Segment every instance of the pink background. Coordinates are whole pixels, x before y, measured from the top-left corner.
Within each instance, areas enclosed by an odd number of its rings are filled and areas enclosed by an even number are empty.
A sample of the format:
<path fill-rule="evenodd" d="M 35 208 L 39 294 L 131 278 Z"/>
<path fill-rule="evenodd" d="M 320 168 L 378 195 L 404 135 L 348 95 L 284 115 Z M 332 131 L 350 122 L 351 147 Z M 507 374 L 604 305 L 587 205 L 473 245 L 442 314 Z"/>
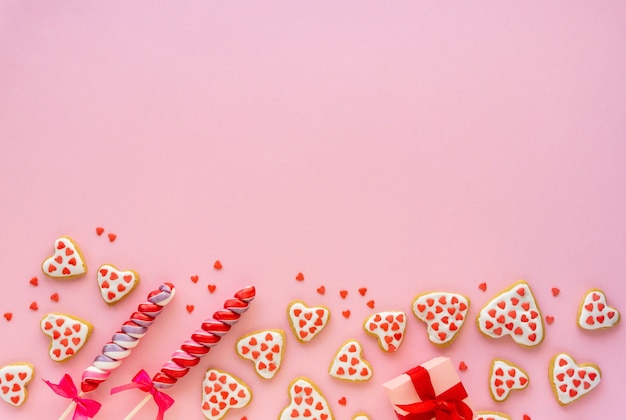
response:
<path fill-rule="evenodd" d="M 498 409 L 520 420 L 525 412 L 534 419 L 602 419 L 616 411 L 623 396 L 625 326 L 595 333 L 581 332 L 575 325 L 576 310 L 585 290 L 596 286 L 607 292 L 609 303 L 626 312 L 626 164 L 625 3 L 558 1 L 542 5 L 484 1 L 453 5 L 428 2 L 149 2 L 31 1 L 4 0 L 0 5 L 0 275 L 5 292 L 0 297 L 0 313 L 13 312 L 13 321 L 0 318 L 0 364 L 29 360 L 37 369 L 27 403 L 18 409 L 0 403 L 0 418 L 51 418 L 68 404 L 43 385 L 42 378 L 58 381 L 65 372 L 77 379 L 111 335 L 160 281 L 175 281 L 179 294 L 130 358 L 92 396 L 105 404 L 98 418 L 121 419 L 144 395 L 133 391 L 108 397 L 110 387 L 128 382 L 140 367 L 153 374 L 192 331 L 238 288 L 250 283 L 258 287 L 258 298 L 239 326 L 170 392 L 176 401 L 166 418 L 200 419 L 200 380 L 209 366 L 237 374 L 251 386 L 255 398 L 247 408 L 231 412 L 228 418 L 273 419 L 287 404 L 287 385 L 297 375 L 306 375 L 318 383 L 339 420 L 363 410 L 374 419 L 394 418 L 380 384 L 405 370 L 436 355 L 447 355 L 470 366 L 462 375 L 476 409 Z M 400 309 L 409 312 L 413 295 L 435 289 L 457 291 L 471 297 L 470 319 L 451 348 L 439 350 L 426 341 L 425 326 L 410 314 L 406 340 L 396 354 L 383 354 L 360 325 L 372 311 L 365 303 L 374 298 L 377 310 Z M 507 340 L 489 340 L 479 335 L 472 322 L 480 307 L 499 290 L 522 277 L 531 283 L 544 314 L 556 317 L 540 347 L 526 350 Z M 605 370 L 602 384 L 588 396 L 566 408 L 558 407 L 545 374 L 552 354 L 568 351 L 579 362 L 595 362 Z M 262 328 L 285 328 L 288 337 L 285 365 L 272 381 L 262 381 L 233 350 L 237 336 Z M 47 339 L 38 329 L 38 320 L 51 310 L 70 313 L 95 323 L 93 337 L 76 357 L 61 365 L 47 359 Z M 65 282 L 44 278 L 38 269 L 58 236 L 71 235 L 81 247 L 91 270 L 82 280 Z M 351 385 L 331 378 L 325 372 L 335 351 L 348 337 L 360 340 L 376 374 L 368 384 Z M 308 345 L 298 344 L 289 330 L 284 310 L 292 299 L 330 306 L 333 315 L 327 330 Z M 490 401 L 487 384 L 488 367 L 493 357 L 503 357 L 524 367 L 532 378 L 529 388 L 500 404 Z M 144 280 L 125 302 L 109 308 L 97 293 L 94 270 L 103 262 L 137 270 Z M 95 234 L 96 225 L 119 236 L 113 243 Z M 155 418 L 152 403 L 136 418 Z M 225 265 L 220 272 L 211 267 L 217 258 Z M 556 299 L 549 291 L 555 285 L 563 290 Z M 306 274 L 303 283 L 293 280 L 298 271 Z M 340 288 L 350 291 L 345 301 L 338 296 Z M 61 295 L 58 303 L 48 300 L 53 291 Z M 477 289 L 480 282 L 488 282 L 486 294 Z M 365 298 L 357 294 L 358 287 L 368 287 Z M 315 292 L 322 283 L 327 291 L 323 297 Z M 217 284 L 215 294 L 207 292 L 207 284 Z M 340 313 L 347 308 L 353 312 L 347 320 Z M 38 288 L 27 282 L 38 275 Z M 28 309 L 37 300 L 39 311 Z"/>

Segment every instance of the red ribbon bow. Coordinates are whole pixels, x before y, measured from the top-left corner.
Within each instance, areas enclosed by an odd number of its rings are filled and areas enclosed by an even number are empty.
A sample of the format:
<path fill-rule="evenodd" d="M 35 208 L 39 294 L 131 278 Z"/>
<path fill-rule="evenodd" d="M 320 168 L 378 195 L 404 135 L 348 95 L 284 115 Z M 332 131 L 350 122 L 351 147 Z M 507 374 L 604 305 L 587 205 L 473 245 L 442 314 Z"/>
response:
<path fill-rule="evenodd" d="M 131 383 L 113 388 L 112 388 L 110 393 L 114 394 L 125 390 L 137 388 L 144 392 L 149 392 L 152 396 L 158 408 L 157 420 L 163 420 L 165 411 L 171 407 L 175 402 L 173 398 L 157 389 L 150 378 L 146 371 L 142 369 L 136 374 Z"/>
<path fill-rule="evenodd" d="M 85 420 L 89 418 L 92 418 L 97 414 L 101 407 L 100 403 L 94 400 L 79 397 L 77 389 L 71 378 L 68 374 L 65 374 L 58 385 L 45 380 L 44 381 L 56 394 L 69 399 L 76 403 L 76 407 L 73 416 L 72 420 Z"/>
<path fill-rule="evenodd" d="M 437 420 L 472 420 L 473 413 L 470 407 L 463 401 L 468 395 L 461 382 L 460 382 L 438 395 L 435 392 L 428 371 L 424 368 L 419 366 L 406 372 L 409 376 L 417 393 L 421 400 L 420 402 L 403 405 L 395 405 L 410 414 L 405 415 L 397 414 L 398 419 L 405 420 L 430 420 L 434 418 Z"/>

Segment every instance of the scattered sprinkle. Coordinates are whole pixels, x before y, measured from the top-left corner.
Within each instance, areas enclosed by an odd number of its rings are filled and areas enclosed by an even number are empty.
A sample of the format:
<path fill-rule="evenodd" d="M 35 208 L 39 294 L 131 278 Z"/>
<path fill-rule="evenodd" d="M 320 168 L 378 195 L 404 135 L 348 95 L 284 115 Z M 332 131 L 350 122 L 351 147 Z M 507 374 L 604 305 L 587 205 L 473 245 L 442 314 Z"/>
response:
<path fill-rule="evenodd" d="M 216 260 L 213 266 L 214 268 L 214 269 L 218 270 L 222 269 L 222 265 L 220 261 L 221 260 Z"/>
<path fill-rule="evenodd" d="M 464 361 L 461 361 L 459 364 L 459 370 L 461 371 L 465 371 L 469 368 L 468 367 Z"/>
<path fill-rule="evenodd" d="M 50 296 L 50 300 L 55 301 L 53 302 L 57 302 L 59 301 L 59 297 L 58 293 L 54 293 Z"/>
<path fill-rule="evenodd" d="M 560 289 L 555 287 L 554 287 L 550 290 L 552 291 L 552 295 L 556 297 L 560 293 Z"/>
<path fill-rule="evenodd" d="M 190 278 L 193 283 L 197 283 L 199 279 L 198 275 L 192 275 Z"/>
<path fill-rule="evenodd" d="M 316 289 L 318 291 L 316 292 L 320 294 L 320 295 L 324 295 L 326 290 L 324 285 L 321 286 Z"/>
<path fill-rule="evenodd" d="M 349 318 L 350 316 L 350 312 L 351 314 L 350 310 L 344 310 L 343 312 L 342 310 L 342 314 L 345 318 Z"/>
<path fill-rule="evenodd" d="M 38 306 L 37 302 L 33 301 L 30 305 L 29 308 L 34 311 L 38 310 Z"/>
<path fill-rule="evenodd" d="M 299 272 L 296 276 L 295 279 L 299 281 L 303 281 L 304 280 L 304 276 L 303 273 Z"/>
<path fill-rule="evenodd" d="M 195 307 L 193 306 L 195 305 L 186 305 L 186 309 L 188 313 L 194 312 L 193 311 Z"/>
<path fill-rule="evenodd" d="M 4 317 L 7 321 L 11 321 L 11 320 L 13 316 L 14 315 L 10 312 L 6 312 L 5 314 L 4 312 Z"/>
<path fill-rule="evenodd" d="M 30 279 L 29 283 L 34 286 L 38 286 L 38 278 L 36 277 L 34 277 Z"/>
<path fill-rule="evenodd" d="M 341 405 L 345 406 L 347 403 L 347 401 L 345 397 L 343 397 L 337 401 Z"/>
<path fill-rule="evenodd" d="M 113 233 L 109 233 L 108 236 L 110 242 L 114 242 L 115 241 L 117 236 Z"/>
<path fill-rule="evenodd" d="M 367 292 L 367 288 L 363 287 L 361 288 L 359 288 L 358 291 L 359 292 L 361 296 L 365 296 L 365 295 Z"/>
<path fill-rule="evenodd" d="M 101 236 L 104 231 L 104 228 L 100 227 L 96 227 L 96 232 L 98 236 Z"/>
<path fill-rule="evenodd" d="M 479 286 L 478 286 L 481 291 L 485 292 L 487 289 L 487 285 L 484 281 L 483 283 L 480 283 Z"/>
<path fill-rule="evenodd" d="M 555 318 L 552 316 L 548 315 L 545 318 L 548 325 L 549 323 L 549 325 L 553 323 Z"/>
<path fill-rule="evenodd" d="M 345 299 L 347 297 L 348 293 L 349 292 L 345 290 L 341 290 L 339 293 L 341 297 L 341 298 Z"/>
<path fill-rule="evenodd" d="M 212 284 L 209 284 L 207 287 L 209 292 L 212 293 L 216 290 L 216 285 Z"/>
<path fill-rule="evenodd" d="M 367 306 L 371 308 L 372 310 L 375 306 L 375 301 L 373 300 L 371 300 L 367 302 Z"/>
<path fill-rule="evenodd" d="M 525 414 L 523 416 L 523 420 L 531 420 L 531 417 Z"/>

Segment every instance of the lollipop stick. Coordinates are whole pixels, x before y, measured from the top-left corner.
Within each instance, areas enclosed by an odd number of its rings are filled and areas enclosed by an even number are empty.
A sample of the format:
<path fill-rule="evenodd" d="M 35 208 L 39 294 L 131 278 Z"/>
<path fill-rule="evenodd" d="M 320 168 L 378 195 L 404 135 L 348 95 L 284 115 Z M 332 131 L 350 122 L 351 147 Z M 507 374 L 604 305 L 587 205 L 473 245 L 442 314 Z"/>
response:
<path fill-rule="evenodd" d="M 124 419 L 125 420 L 129 420 L 133 418 L 143 407 L 146 403 L 150 400 L 151 396 L 149 393 L 145 398 L 140 401 L 135 407 Z"/>
<path fill-rule="evenodd" d="M 66 410 L 62 413 L 58 420 L 63 420 L 73 411 L 76 406 L 76 402 L 72 401 L 68 406 Z M 79 395 L 80 396 L 84 395 L 83 394 L 82 391 Z"/>

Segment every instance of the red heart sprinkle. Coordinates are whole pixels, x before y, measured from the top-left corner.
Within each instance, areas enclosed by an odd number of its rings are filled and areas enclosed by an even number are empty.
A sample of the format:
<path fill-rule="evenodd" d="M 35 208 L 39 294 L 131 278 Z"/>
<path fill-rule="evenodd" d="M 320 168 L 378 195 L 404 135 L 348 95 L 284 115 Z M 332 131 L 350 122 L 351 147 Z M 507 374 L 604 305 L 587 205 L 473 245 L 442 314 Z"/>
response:
<path fill-rule="evenodd" d="M 38 286 L 38 278 L 36 277 L 34 277 L 30 279 L 29 283 L 34 286 Z"/>
<path fill-rule="evenodd" d="M 375 301 L 373 300 L 371 300 L 367 302 L 367 306 L 373 309 L 375 306 Z"/>
<path fill-rule="evenodd" d="M 186 309 L 189 313 L 193 312 L 194 308 L 194 305 L 186 305 Z"/>
<path fill-rule="evenodd" d="M 325 286 L 323 285 L 318 288 L 317 289 L 317 293 L 321 294 L 319 295 L 324 295 L 325 293 Z"/>
<path fill-rule="evenodd" d="M 4 313 L 4 317 L 7 321 L 11 321 L 11 320 L 13 316 L 14 315 L 10 312 L 6 312 L 8 313 Z"/>
<path fill-rule="evenodd" d="M 296 276 L 295 279 L 298 281 L 302 281 L 304 280 L 304 276 L 303 273 L 299 272 Z"/>
<path fill-rule="evenodd" d="M 110 242 L 114 242 L 117 236 L 113 233 L 110 233 L 107 235 Z"/>
<path fill-rule="evenodd" d="M 464 361 L 461 361 L 459 365 L 459 369 L 460 371 L 464 371 L 468 369 L 468 367 Z"/>
<path fill-rule="evenodd" d="M 212 293 L 216 290 L 216 285 L 212 284 L 209 284 L 207 287 L 209 292 Z"/>
<path fill-rule="evenodd" d="M 100 227 L 96 227 L 96 232 L 98 236 L 102 236 L 100 235 L 104 232 L 104 228 Z"/>
<path fill-rule="evenodd" d="M 38 310 L 38 304 L 34 301 L 30 304 L 29 308 L 32 310 Z"/>
<path fill-rule="evenodd" d="M 531 417 L 525 414 L 523 416 L 523 420 L 531 420 Z"/>
<path fill-rule="evenodd" d="M 346 318 L 349 318 L 350 316 L 350 310 L 344 310 L 346 311 L 342 311 L 342 315 Z"/>
<path fill-rule="evenodd" d="M 341 290 L 340 293 L 341 298 L 345 299 L 347 297 L 348 293 L 349 292 L 345 290 Z"/>
<path fill-rule="evenodd" d="M 367 292 L 367 288 L 363 287 L 364 288 L 359 288 L 358 290 L 361 295 L 361 296 L 365 296 L 365 295 Z"/>
<path fill-rule="evenodd" d="M 59 301 L 59 297 L 58 293 L 54 293 L 50 296 L 50 300 L 55 301 L 53 302 L 57 302 Z"/>
<path fill-rule="evenodd" d="M 214 269 L 218 270 L 222 269 L 222 265 L 220 261 L 221 260 L 216 260 L 213 266 L 214 268 Z"/>
<path fill-rule="evenodd" d="M 480 290 L 484 292 L 485 291 L 487 290 L 487 284 L 483 282 L 484 283 L 479 284 L 479 286 L 478 286 Z"/>
<path fill-rule="evenodd" d="M 347 401 L 345 397 L 342 397 L 342 398 L 338 400 L 338 402 L 340 405 L 344 405 L 344 407 L 347 403 Z"/>
<path fill-rule="evenodd" d="M 555 297 L 560 293 L 560 289 L 555 287 L 554 286 L 551 290 L 554 297 L 555 295 Z"/>
<path fill-rule="evenodd" d="M 193 283 L 197 283 L 199 279 L 198 275 L 193 275 L 191 276 L 190 277 L 190 278 Z"/>
<path fill-rule="evenodd" d="M 548 314 L 545 318 L 548 325 L 552 324 L 554 321 L 554 317 L 549 315 Z"/>

